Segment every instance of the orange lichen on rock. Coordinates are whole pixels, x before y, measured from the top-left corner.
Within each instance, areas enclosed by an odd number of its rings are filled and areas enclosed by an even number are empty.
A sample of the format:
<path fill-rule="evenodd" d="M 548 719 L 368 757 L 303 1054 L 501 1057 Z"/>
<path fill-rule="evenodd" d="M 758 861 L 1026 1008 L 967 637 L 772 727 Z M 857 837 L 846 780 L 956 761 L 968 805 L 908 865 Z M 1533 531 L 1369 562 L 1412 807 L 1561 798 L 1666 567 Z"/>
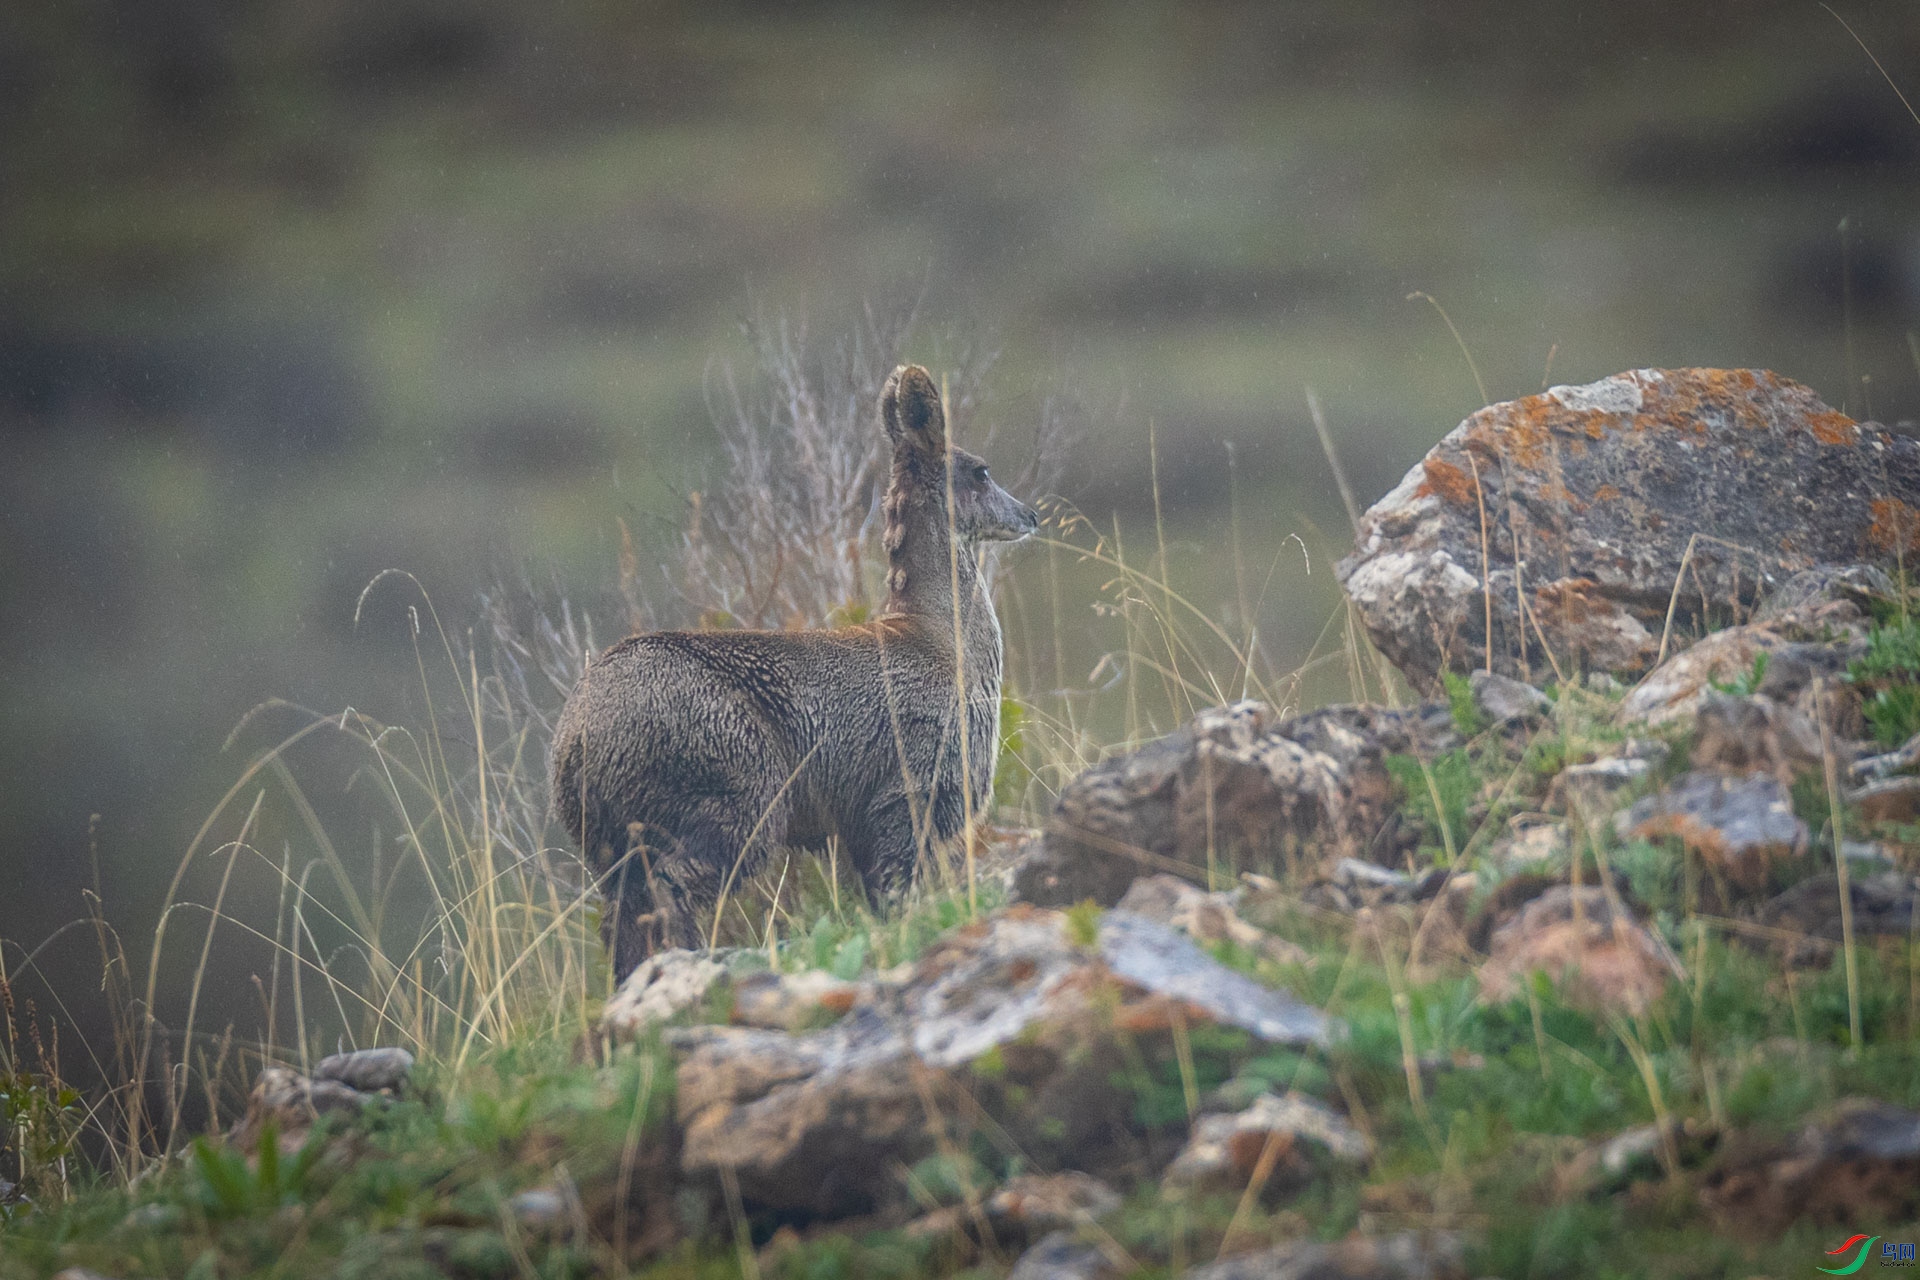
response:
<path fill-rule="evenodd" d="M 1889 553 L 1907 555 L 1920 548 L 1920 510 L 1898 498 L 1882 497 L 1873 499 L 1870 504 L 1871 522 L 1866 533 L 1867 540 L 1874 548 Z"/>
<path fill-rule="evenodd" d="M 1474 482 L 1467 471 L 1453 463 L 1436 457 L 1429 457 L 1424 461 L 1423 466 L 1428 487 L 1445 501 L 1458 505 L 1474 503 Z"/>
<path fill-rule="evenodd" d="M 1593 499 L 1598 502 L 1609 502 L 1617 500 L 1621 497 L 1621 492 L 1617 487 L 1609 483 L 1603 483 L 1594 490 Z"/>
<path fill-rule="evenodd" d="M 1830 410 L 1823 413 L 1810 415 L 1806 424 L 1810 433 L 1823 444 L 1831 446 L 1850 446 L 1858 442 L 1859 428 L 1854 420 L 1839 412 Z"/>

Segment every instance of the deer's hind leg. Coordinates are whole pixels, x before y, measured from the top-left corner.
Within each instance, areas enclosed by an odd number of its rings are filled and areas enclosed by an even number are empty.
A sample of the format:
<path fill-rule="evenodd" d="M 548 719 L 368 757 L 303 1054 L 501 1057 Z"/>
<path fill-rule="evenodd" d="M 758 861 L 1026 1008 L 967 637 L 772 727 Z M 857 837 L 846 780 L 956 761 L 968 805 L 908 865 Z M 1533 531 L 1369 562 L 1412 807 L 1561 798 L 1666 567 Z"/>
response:
<path fill-rule="evenodd" d="M 655 951 L 671 948 L 701 949 L 709 943 L 713 912 L 767 861 L 768 851 L 783 839 L 787 823 L 786 804 L 776 795 L 764 799 L 737 791 L 704 795 L 684 807 L 670 826 L 637 827 L 628 855 L 602 882 L 610 905 L 601 925 L 617 983 Z"/>

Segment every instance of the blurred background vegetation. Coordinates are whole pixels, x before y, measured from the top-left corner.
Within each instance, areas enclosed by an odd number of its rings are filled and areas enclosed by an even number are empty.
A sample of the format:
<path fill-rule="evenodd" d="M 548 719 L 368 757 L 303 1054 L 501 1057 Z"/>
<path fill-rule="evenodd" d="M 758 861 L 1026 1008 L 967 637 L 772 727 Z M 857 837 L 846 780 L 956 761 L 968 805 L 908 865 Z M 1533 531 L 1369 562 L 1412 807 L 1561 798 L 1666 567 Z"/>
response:
<path fill-rule="evenodd" d="M 1304 387 L 1316 387 L 1363 505 L 1482 399 L 1454 338 L 1416 289 L 1446 304 L 1495 400 L 1644 365 L 1770 366 L 1850 410 L 1898 425 L 1920 414 L 1920 127 L 1841 22 L 1817 3 L 1507 0 L 871 6 L 401 0 L 29 0 L 0 8 L 0 646 L 7 727 L 0 746 L 0 935 L 32 948 L 80 911 L 79 889 L 96 881 L 125 936 L 149 938 L 169 875 L 245 758 L 225 737 L 265 698 L 404 721 L 424 717 L 406 590 L 360 591 L 383 568 L 416 574 L 453 635 L 479 625 L 482 592 L 568 597 L 614 639 L 624 521 L 644 580 L 666 556 L 716 458 L 715 404 L 754 367 L 753 321 L 833 346 L 873 307 L 919 307 L 906 354 L 941 371 L 996 353 L 968 428 L 1016 455 L 1049 407 L 1071 402 L 1086 432 L 1059 489 L 1097 528 L 1152 531 L 1152 432 L 1173 580 L 1202 607 L 1257 629 L 1279 670 L 1303 659 L 1338 605 L 1330 565 L 1346 548 L 1345 518 L 1308 417 Z M 1013 669 L 1054 688 L 1087 686 L 1101 657 L 1095 576 L 1060 595 L 1044 654 Z M 1836 5 L 1909 97 L 1920 96 L 1920 21 L 1910 0 Z M 315 745 L 303 782 L 318 808 L 350 815 L 352 765 Z M 98 970 L 92 941 L 74 933 L 39 954 L 52 973 Z M 208 998 L 227 1018 L 245 1003 L 243 963 Z M 1257 581 L 1248 594 L 1225 554 L 1232 526 Z M 252 836 L 270 858 L 293 836 L 263 821 Z M 278 737 L 271 712 L 247 733 Z"/>

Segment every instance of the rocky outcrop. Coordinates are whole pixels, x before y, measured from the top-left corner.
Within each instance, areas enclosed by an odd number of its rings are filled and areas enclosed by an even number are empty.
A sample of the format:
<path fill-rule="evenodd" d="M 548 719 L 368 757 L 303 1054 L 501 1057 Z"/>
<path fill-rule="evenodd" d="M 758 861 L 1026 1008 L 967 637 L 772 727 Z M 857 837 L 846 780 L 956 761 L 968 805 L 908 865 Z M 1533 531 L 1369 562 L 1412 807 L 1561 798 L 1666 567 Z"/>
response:
<path fill-rule="evenodd" d="M 1526 680 L 1549 668 L 1549 649 L 1562 670 L 1645 671 L 1659 650 L 1670 602 L 1681 637 L 1739 620 L 1794 573 L 1818 566 L 1876 562 L 1920 546 L 1920 443 L 1834 411 L 1807 388 L 1764 370 L 1638 370 L 1481 409 L 1444 438 L 1361 521 L 1358 549 L 1335 568 L 1378 647 L 1421 688 L 1433 688 L 1441 672 L 1491 668 Z"/>
<path fill-rule="evenodd" d="M 1010 908 L 940 940 L 900 981 L 866 985 L 848 1013 L 832 1026 L 804 1034 L 725 1026 L 673 1027 L 666 1034 L 680 1057 L 677 1098 L 685 1173 L 706 1179 L 730 1169 L 747 1204 L 806 1217 L 874 1211 L 900 1195 L 899 1170 L 938 1149 L 944 1116 L 973 1116 L 980 1107 L 1002 1128 L 1028 1136 L 1035 1159 L 1071 1153 L 1081 1168 L 1097 1174 L 1101 1151 L 1129 1129 L 1132 1097 L 1116 1083 L 1127 1054 L 1169 1036 L 1175 1027 L 1212 1021 L 1280 1045 L 1328 1045 L 1341 1033 L 1338 1024 L 1311 1007 L 1216 963 L 1184 935 L 1146 918 L 1114 911 L 1098 921 L 1097 937 L 1074 938 L 1074 925 L 1064 914 L 1023 906 Z M 1138 1156 L 1137 1140 L 1128 1138 L 1127 1160 Z"/>
<path fill-rule="evenodd" d="M 1442 752 L 1458 740 L 1448 711 L 1437 704 L 1402 710 L 1373 706 L 1336 706 L 1283 720 L 1262 702 L 1243 702 L 1203 712 L 1176 733 L 1097 765 L 1064 787 L 1046 826 L 1040 849 L 1013 873 L 1014 896 L 1044 906 L 1087 900 L 1112 906 L 1140 875 L 1171 868 L 1188 869 L 1204 879 L 1208 873 L 1293 870 L 1332 851 L 1396 863 L 1405 843 L 1390 823 L 1397 789 L 1383 762 L 1388 755 Z"/>

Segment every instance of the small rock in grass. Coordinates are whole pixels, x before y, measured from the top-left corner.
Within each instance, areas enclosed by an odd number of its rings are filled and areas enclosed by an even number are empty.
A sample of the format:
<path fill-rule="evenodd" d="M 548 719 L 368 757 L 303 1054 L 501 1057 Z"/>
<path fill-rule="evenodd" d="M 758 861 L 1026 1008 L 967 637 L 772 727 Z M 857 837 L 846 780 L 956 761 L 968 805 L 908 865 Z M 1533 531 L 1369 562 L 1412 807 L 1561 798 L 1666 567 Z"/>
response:
<path fill-rule="evenodd" d="M 1162 873 L 1136 879 L 1116 908 L 1179 929 L 1197 941 L 1210 944 L 1225 941 L 1280 964 L 1307 964 L 1309 958 L 1303 948 L 1243 920 L 1235 910 L 1236 894 L 1224 892 L 1209 893 L 1177 877 Z"/>
<path fill-rule="evenodd" d="M 1496 725 L 1508 723 L 1533 723 L 1545 718 L 1551 712 L 1553 704 L 1544 692 L 1522 681 L 1480 669 L 1473 672 L 1469 678 L 1470 690 L 1475 706 L 1486 719 Z"/>
<path fill-rule="evenodd" d="M 1888 777 L 1871 782 L 1848 793 L 1846 799 L 1856 806 L 1864 819 L 1870 822 L 1912 823 L 1920 816 L 1920 776 L 1903 775 Z"/>
<path fill-rule="evenodd" d="M 1489 856 L 1496 865 L 1508 871 L 1530 870 L 1553 864 L 1566 855 L 1570 847 L 1566 826 L 1558 821 L 1536 821 L 1514 824 L 1509 834 L 1496 840 L 1489 851 Z"/>
<path fill-rule="evenodd" d="M 1301 1094 L 1273 1095 L 1262 1094 L 1248 1108 L 1232 1114 L 1200 1116 L 1195 1122 L 1188 1142 L 1165 1171 L 1165 1184 L 1219 1190 L 1236 1190 L 1248 1184 L 1270 1143 L 1276 1146 L 1276 1160 L 1267 1187 L 1274 1191 L 1296 1188 L 1314 1174 L 1316 1161 L 1362 1166 L 1371 1158 L 1371 1143 L 1336 1112 Z"/>
<path fill-rule="evenodd" d="M 1872 782 L 1898 774 L 1909 773 L 1920 767 L 1920 734 L 1916 734 L 1899 747 L 1892 751 L 1859 759 L 1852 764 L 1849 771 L 1852 780 L 1858 783 Z"/>
<path fill-rule="evenodd" d="M 1488 958 L 1477 974 L 1484 999 L 1502 1001 L 1521 994 L 1534 971 L 1560 982 L 1564 996 L 1573 1005 L 1593 1011 L 1616 1010 L 1631 1014 L 1643 1013 L 1665 990 L 1669 980 L 1683 975 L 1678 961 L 1664 943 L 1622 912 L 1616 915 L 1603 888 L 1556 885 L 1525 904 L 1518 913 L 1492 931 Z"/>
<path fill-rule="evenodd" d="M 676 949 L 655 953 L 630 974 L 604 1008 L 601 1018 L 602 1031 L 617 1040 L 633 1039 L 650 1026 L 662 1023 L 704 1000 L 712 988 L 727 977 L 727 967 L 707 953 Z"/>
<path fill-rule="evenodd" d="M 1823 966 L 1832 959 L 1843 937 L 1837 877 L 1831 872 L 1822 872 L 1785 891 L 1761 907 L 1757 921 L 1771 930 L 1776 938 L 1783 933 L 1793 940 L 1783 943 L 1790 963 L 1798 967 Z M 1920 879 L 1896 869 L 1849 880 L 1852 931 L 1857 939 L 1881 936 L 1905 937 L 1913 932 Z"/>
<path fill-rule="evenodd" d="M 1073 1233 L 1063 1230 L 1051 1233 L 1022 1255 L 1008 1275 L 1007 1280 L 1111 1280 L 1121 1273 L 1096 1246 L 1078 1240 Z"/>
<path fill-rule="evenodd" d="M 1738 774 L 1765 772 L 1788 786 L 1801 773 L 1819 770 L 1823 762 L 1821 735 L 1813 719 L 1795 707 L 1757 696 L 1737 696 L 1712 690 L 1702 697 L 1696 719 L 1696 740 L 1691 759 L 1694 768 Z"/>
<path fill-rule="evenodd" d="M 910 1236 L 948 1236 L 967 1231 L 983 1218 L 1000 1244 L 1035 1242 L 1054 1231 L 1071 1231 L 1083 1223 L 1104 1217 L 1120 1207 L 1123 1197 L 1105 1183 L 1082 1172 L 1071 1170 L 1055 1174 L 1015 1176 L 974 1208 L 963 1205 L 949 1206 L 922 1216 L 905 1229 Z"/>
<path fill-rule="evenodd" d="M 1409 1232 L 1377 1237 L 1353 1237 L 1330 1244 L 1298 1241 L 1224 1258 L 1189 1271 L 1184 1280 L 1457 1280 L 1464 1276 L 1465 1242 L 1461 1234 L 1445 1231 Z"/>
<path fill-rule="evenodd" d="M 1734 884 L 1750 890 L 1764 886 L 1776 863 L 1804 854 L 1809 840 L 1808 826 L 1793 812 L 1791 793 L 1777 778 L 1762 773 L 1739 778 L 1716 772 L 1696 770 L 1677 778 L 1666 790 L 1641 799 L 1615 819 L 1616 830 L 1623 838 L 1656 840 L 1676 836 Z"/>
<path fill-rule="evenodd" d="M 335 1081 L 360 1092 L 370 1093 L 396 1090 L 405 1083 L 415 1061 L 414 1056 L 404 1048 L 388 1047 L 367 1049 L 332 1055 L 321 1060 L 313 1069 L 313 1079 Z"/>
<path fill-rule="evenodd" d="M 569 1197 L 562 1191 L 552 1187 L 541 1186 L 525 1189 L 514 1194 L 509 1201 L 509 1208 L 520 1225 L 537 1233 L 548 1233 L 564 1225 L 570 1214 Z"/>
<path fill-rule="evenodd" d="M 1645 757 L 1618 756 L 1569 766 L 1556 776 L 1550 788 L 1548 804 L 1550 808 L 1561 812 L 1597 817 L 1609 812 L 1621 796 L 1652 775 L 1654 763 Z"/>

